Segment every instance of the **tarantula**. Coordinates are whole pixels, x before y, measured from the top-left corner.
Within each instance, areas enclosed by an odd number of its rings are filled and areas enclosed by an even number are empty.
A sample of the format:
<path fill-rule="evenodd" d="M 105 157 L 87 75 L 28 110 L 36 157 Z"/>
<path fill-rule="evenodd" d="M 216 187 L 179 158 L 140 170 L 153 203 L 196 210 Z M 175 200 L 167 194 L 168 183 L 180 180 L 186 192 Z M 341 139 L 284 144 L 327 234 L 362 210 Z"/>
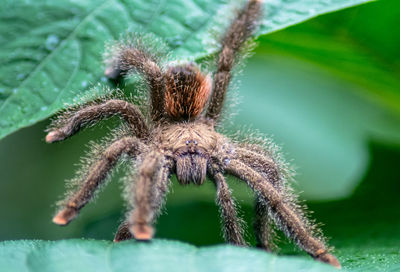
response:
<path fill-rule="evenodd" d="M 93 197 L 96 190 L 105 180 L 123 154 L 136 162 L 136 179 L 130 193 L 133 208 L 119 228 L 115 236 L 115 241 L 119 241 L 134 238 L 138 240 L 151 240 L 155 231 L 152 226 L 161 208 L 168 188 L 170 176 L 175 173 L 180 184 L 203 184 L 207 176 L 216 184 L 217 199 L 223 224 L 223 236 L 229 243 L 245 246 L 246 242 L 242 236 L 242 229 L 229 188 L 224 175 L 229 174 L 246 182 L 256 194 L 255 217 L 254 227 L 258 245 L 267 250 L 272 249 L 271 232 L 273 223 L 298 245 L 315 259 L 340 268 L 338 260 L 332 255 L 323 238 L 312 222 L 307 219 L 291 191 L 284 165 L 269 151 L 263 146 L 252 143 L 235 141 L 215 131 L 215 127 L 219 121 L 234 64 L 243 45 L 252 34 L 257 26 L 261 11 L 261 0 L 250 0 L 238 13 L 223 37 L 215 71 L 212 78 L 204 74 L 193 64 L 181 64 L 162 69 L 153 54 L 142 47 L 120 43 L 105 61 L 109 64 L 105 71 L 106 76 L 113 78 L 135 71 L 143 75 L 147 82 L 150 95 L 150 109 L 147 119 L 135 105 L 120 99 L 112 99 L 79 107 L 56 121 L 56 125 L 52 127 L 46 137 L 48 143 L 64 140 L 77 132 L 84 126 L 114 115 L 120 115 L 128 126 L 130 135 L 117 138 L 106 148 L 101 156 L 90 167 L 81 184 L 74 193 L 69 196 L 53 219 L 56 224 L 65 225 L 75 218 L 79 212 Z"/>

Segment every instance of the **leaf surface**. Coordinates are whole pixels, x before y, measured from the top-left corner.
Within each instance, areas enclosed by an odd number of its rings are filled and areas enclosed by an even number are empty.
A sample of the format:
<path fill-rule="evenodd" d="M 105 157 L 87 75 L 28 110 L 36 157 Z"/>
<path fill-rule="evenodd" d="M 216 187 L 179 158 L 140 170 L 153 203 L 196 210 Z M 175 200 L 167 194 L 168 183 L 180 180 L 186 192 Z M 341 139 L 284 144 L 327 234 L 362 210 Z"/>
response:
<path fill-rule="evenodd" d="M 41 0 L 37 1 L 7 0 L 0 12 L 0 88 L 0 138 L 5 136 L 20 128 L 33 124 L 50 116 L 65 107 L 66 103 L 73 103 L 74 98 L 88 92 L 92 86 L 99 82 L 106 85 L 107 79 L 103 76 L 102 57 L 105 42 L 117 38 L 128 31 L 151 33 L 166 41 L 174 59 L 181 60 L 189 59 L 194 60 L 212 55 L 217 49 L 215 43 L 216 33 L 221 34 L 234 13 L 240 5 L 240 1 L 228 4 L 223 1 L 199 0 L 175 0 L 171 1 L 155 0 L 137 0 L 51 1 Z M 258 34 L 265 34 L 300 22 L 323 13 L 366 2 L 368 0 L 351 0 L 287 1 L 268 1 L 265 10 L 265 18 Z"/>
<path fill-rule="evenodd" d="M 105 272 L 134 271 L 214 271 L 218 272 L 229 271 L 269 271 L 337 271 L 328 265 L 316 262 L 306 257 L 280 257 L 255 249 L 242 248 L 226 245 L 198 248 L 194 246 L 180 242 L 164 240 L 155 240 L 150 243 L 143 243 L 131 241 L 116 243 L 94 240 L 74 240 L 50 241 L 25 241 L 27 240 L 2 242 L 0 246 L 0 267 L 2 271 L 14 272 L 31 271 L 49 272 L 56 271 L 60 272 L 67 271 Z"/>

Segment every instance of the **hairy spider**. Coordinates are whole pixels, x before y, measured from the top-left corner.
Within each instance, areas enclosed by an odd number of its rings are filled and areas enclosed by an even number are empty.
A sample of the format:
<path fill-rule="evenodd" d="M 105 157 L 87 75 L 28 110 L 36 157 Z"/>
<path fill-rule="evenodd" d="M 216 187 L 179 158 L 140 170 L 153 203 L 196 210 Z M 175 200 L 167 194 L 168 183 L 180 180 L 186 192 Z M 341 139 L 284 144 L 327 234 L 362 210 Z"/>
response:
<path fill-rule="evenodd" d="M 106 61 L 108 65 L 105 71 L 106 76 L 113 78 L 135 71 L 143 75 L 148 84 L 150 95 L 150 107 L 147 119 L 135 105 L 121 99 L 113 99 L 82 105 L 69 111 L 56 121 L 46 137 L 48 143 L 64 140 L 77 132 L 84 126 L 114 115 L 120 115 L 129 128 L 129 133 L 113 140 L 96 161 L 92 163 L 77 190 L 68 196 L 53 219 L 56 224 L 65 225 L 75 218 L 79 212 L 92 198 L 96 190 L 105 180 L 123 154 L 134 162 L 136 175 L 131 181 L 134 185 L 129 190 L 129 200 L 132 204 L 132 210 L 128 214 L 127 218 L 120 226 L 115 236 L 115 241 L 119 241 L 134 238 L 138 240 L 151 240 L 155 231 L 152 226 L 160 210 L 169 186 L 169 177 L 174 173 L 182 185 L 192 183 L 202 185 L 208 176 L 215 184 L 217 193 L 216 199 L 222 217 L 224 238 L 230 243 L 245 246 L 246 242 L 242 236 L 242 229 L 228 185 L 225 179 L 225 173 L 244 181 L 256 193 L 255 218 L 254 227 L 258 245 L 267 250 L 271 250 L 273 245 L 271 232 L 273 224 L 280 229 L 301 248 L 317 260 L 339 267 L 339 262 L 330 252 L 320 232 L 307 218 L 291 190 L 289 182 L 290 176 L 284 163 L 275 155 L 271 148 L 253 142 L 232 140 L 214 130 L 218 123 L 231 76 L 231 72 L 242 46 L 251 35 L 256 27 L 261 13 L 261 0 L 249 0 L 237 15 L 223 37 L 216 70 L 212 77 L 204 74 L 193 64 L 182 64 L 164 68 L 160 67 L 154 53 L 149 51 L 138 43 L 121 43 L 113 47 Z"/>

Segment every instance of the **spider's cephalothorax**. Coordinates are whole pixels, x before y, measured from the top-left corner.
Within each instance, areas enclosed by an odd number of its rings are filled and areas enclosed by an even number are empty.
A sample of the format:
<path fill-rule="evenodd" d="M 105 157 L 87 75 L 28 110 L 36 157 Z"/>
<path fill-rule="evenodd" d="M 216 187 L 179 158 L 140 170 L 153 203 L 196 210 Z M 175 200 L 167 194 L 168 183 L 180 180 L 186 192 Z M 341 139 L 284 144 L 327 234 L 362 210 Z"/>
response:
<path fill-rule="evenodd" d="M 204 182 L 207 174 L 207 169 L 215 152 L 221 152 L 217 149 L 225 139 L 219 134 L 215 132 L 212 126 L 201 121 L 196 121 L 198 122 L 183 123 L 167 126 L 161 129 L 155 140 L 161 144 L 160 148 L 173 159 L 175 172 L 177 176 L 178 180 L 181 184 L 187 184 L 191 182 L 200 185 Z"/>
<path fill-rule="evenodd" d="M 136 106 L 126 101 L 118 99 L 110 99 L 90 103 L 73 108 L 56 121 L 45 138 L 47 142 L 61 141 L 71 136 L 84 126 L 114 115 L 120 115 L 128 127 L 128 133 L 115 137 L 87 170 L 79 187 L 62 202 L 60 210 L 53 219 L 54 224 L 67 225 L 93 197 L 94 193 L 105 180 L 122 155 L 132 160 L 136 175 L 129 181 L 135 185 L 129 187 L 128 202 L 132 204 L 132 210 L 116 232 L 115 241 L 130 239 L 148 240 L 153 237 L 153 224 L 161 208 L 168 189 L 170 175 L 175 174 L 181 184 L 193 183 L 202 185 L 207 177 L 215 183 L 222 221 L 224 238 L 231 243 L 244 246 L 246 243 L 242 236 L 242 229 L 230 191 L 225 179 L 225 174 L 232 175 L 246 182 L 256 195 L 254 227 L 258 245 L 268 250 L 272 250 L 273 224 L 280 229 L 300 247 L 316 259 L 340 267 L 339 263 L 325 243 L 323 238 L 304 214 L 297 202 L 288 182 L 290 178 L 286 166 L 268 146 L 248 141 L 236 141 L 216 132 L 214 127 L 219 121 L 222 108 L 231 77 L 231 72 L 239 51 L 256 27 L 261 11 L 261 2 L 257 0 L 249 0 L 231 24 L 223 38 L 215 72 L 211 76 L 203 73 L 193 64 L 180 65 L 161 68 L 154 53 L 147 51 L 139 42 L 120 43 L 113 47 L 106 60 L 106 76 L 113 78 L 135 71 L 143 75 L 148 83 L 150 95 L 150 106 L 147 119 Z"/>

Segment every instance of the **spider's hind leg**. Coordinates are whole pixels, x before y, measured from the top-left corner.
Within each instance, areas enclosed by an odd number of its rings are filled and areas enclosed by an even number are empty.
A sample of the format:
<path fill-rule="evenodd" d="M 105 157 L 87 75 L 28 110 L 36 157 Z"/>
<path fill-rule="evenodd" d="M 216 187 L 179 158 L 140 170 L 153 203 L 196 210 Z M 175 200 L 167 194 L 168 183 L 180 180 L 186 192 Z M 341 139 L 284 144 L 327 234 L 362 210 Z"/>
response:
<path fill-rule="evenodd" d="M 257 196 L 255 206 L 255 211 L 254 230 L 256 241 L 256 246 L 260 248 L 264 249 L 269 252 L 275 251 L 277 248 L 276 244 L 274 243 L 277 237 L 277 235 L 274 228 L 274 224 L 271 217 L 269 215 L 267 209 L 268 209 L 265 205 L 264 201 L 263 201 Z"/>
<path fill-rule="evenodd" d="M 262 5 L 261 0 L 249 0 L 248 2 L 238 14 L 231 24 L 222 40 L 222 47 L 218 57 L 217 69 L 213 78 L 213 91 L 207 112 L 206 117 L 217 122 L 222 110 L 226 94 L 231 78 L 231 73 L 238 54 L 242 46 L 254 31 L 258 23 L 261 13 Z"/>
<path fill-rule="evenodd" d="M 132 40 L 128 42 L 122 41 L 111 46 L 105 56 L 106 69 L 105 70 L 105 75 L 109 78 L 114 80 L 121 76 L 126 75 L 134 71 L 143 75 L 148 83 L 150 91 L 151 107 L 151 113 L 153 121 L 158 121 L 164 116 L 164 75 L 158 63 L 158 58 L 156 52 L 151 52 L 142 41 L 140 37 L 132 37 Z"/>
<path fill-rule="evenodd" d="M 114 237 L 114 242 L 121 242 L 121 241 L 133 239 L 133 236 L 129 229 L 129 224 L 127 221 L 123 221 L 118 228 L 118 229 Z"/>

